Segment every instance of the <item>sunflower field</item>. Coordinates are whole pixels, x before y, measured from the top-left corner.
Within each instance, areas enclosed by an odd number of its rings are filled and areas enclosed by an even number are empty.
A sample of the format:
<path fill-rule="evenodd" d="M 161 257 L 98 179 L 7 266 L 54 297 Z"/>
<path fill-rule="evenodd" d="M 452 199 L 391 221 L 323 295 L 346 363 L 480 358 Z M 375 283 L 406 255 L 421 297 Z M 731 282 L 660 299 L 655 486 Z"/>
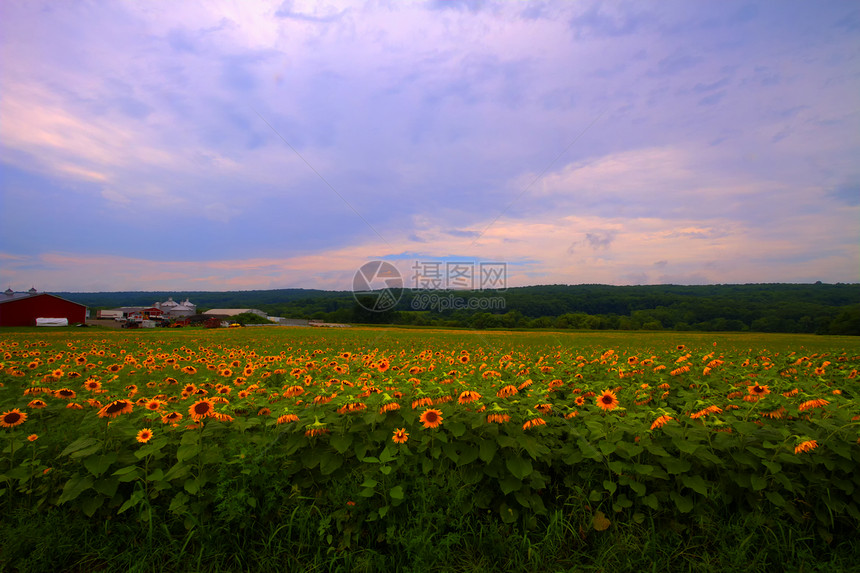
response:
<path fill-rule="evenodd" d="M 856 532 L 860 526 L 860 340 L 834 337 L 741 335 L 431 331 L 360 328 L 331 330 L 274 327 L 253 329 L 117 332 L 104 329 L 0 332 L 0 507 L 5 517 L 0 536 L 0 565 L 9 571 L 53 570 L 284 570 L 469 569 L 548 570 L 642 566 L 635 559 L 715 571 L 746 564 L 751 571 L 772 568 L 790 551 L 798 563 L 837 563 L 857 557 Z M 59 551 L 51 529 L 78 540 Z M 773 537 L 751 544 L 751 535 Z"/>

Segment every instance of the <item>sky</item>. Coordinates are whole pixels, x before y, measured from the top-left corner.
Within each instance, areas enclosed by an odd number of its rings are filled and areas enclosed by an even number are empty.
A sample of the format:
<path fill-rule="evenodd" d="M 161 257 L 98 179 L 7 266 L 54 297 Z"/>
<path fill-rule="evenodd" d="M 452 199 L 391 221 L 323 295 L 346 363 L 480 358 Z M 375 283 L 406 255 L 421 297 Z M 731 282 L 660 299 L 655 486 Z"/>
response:
<path fill-rule="evenodd" d="M 358 268 L 373 260 L 389 261 L 401 272 L 405 286 L 414 286 L 433 269 L 502 264 L 507 287 L 543 284 L 696 284 L 860 282 L 860 3 L 849 1 L 763 1 L 501 2 L 487 1 L 361 2 L 54 2 L 3 0 L 0 17 L 0 289 L 43 291 L 350 289 Z"/>

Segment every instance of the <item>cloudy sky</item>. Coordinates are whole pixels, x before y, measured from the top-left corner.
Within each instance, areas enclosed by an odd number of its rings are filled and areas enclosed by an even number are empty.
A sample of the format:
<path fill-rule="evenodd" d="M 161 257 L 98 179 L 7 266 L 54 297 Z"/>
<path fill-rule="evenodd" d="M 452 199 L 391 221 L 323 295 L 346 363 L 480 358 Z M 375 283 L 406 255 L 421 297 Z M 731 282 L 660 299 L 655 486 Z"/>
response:
<path fill-rule="evenodd" d="M 860 3 L 847 1 L 423 2 L 50 2 L 4 0 L 0 15 L 0 290 L 91 291 L 124 290 L 236 290 L 300 287 L 348 290 L 359 266 L 377 258 L 395 263 L 411 287 L 417 262 L 505 262 L 508 285 L 799 282 L 860 282 Z"/>

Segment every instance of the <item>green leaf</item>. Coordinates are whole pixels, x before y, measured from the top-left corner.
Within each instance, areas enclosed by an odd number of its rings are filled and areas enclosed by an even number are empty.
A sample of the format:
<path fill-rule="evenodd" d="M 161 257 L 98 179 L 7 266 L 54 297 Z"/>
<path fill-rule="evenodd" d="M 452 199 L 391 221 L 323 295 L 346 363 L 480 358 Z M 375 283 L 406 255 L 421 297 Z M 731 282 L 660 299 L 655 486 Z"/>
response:
<path fill-rule="evenodd" d="M 193 458 L 198 455 L 200 449 L 198 443 L 193 443 L 191 444 L 183 444 L 178 447 L 177 452 L 177 461 L 185 461 Z"/>
<path fill-rule="evenodd" d="M 402 486 L 398 485 L 390 489 L 389 494 L 392 499 L 397 500 L 402 500 L 405 494 Z"/>
<path fill-rule="evenodd" d="M 135 451 L 135 456 L 139 459 L 149 455 L 158 453 L 168 442 L 167 438 L 161 437 L 162 438 L 157 438 Z M 156 456 L 159 458 L 162 456 Z"/>
<path fill-rule="evenodd" d="M 765 495 L 770 502 L 779 507 L 783 507 L 786 505 L 786 501 L 780 493 L 773 491 L 769 490 L 765 492 Z"/>
<path fill-rule="evenodd" d="M 194 478 L 188 478 L 184 484 L 184 488 L 188 493 L 192 495 L 196 495 L 199 490 L 199 486 L 198 481 Z"/>
<path fill-rule="evenodd" d="M 385 447 L 380 454 L 379 459 L 381 463 L 387 463 L 394 460 L 395 456 L 393 452 L 388 448 L 390 447 Z"/>
<path fill-rule="evenodd" d="M 107 470 L 110 465 L 116 460 L 117 456 L 113 451 L 109 453 L 100 455 L 92 455 L 86 458 L 83 462 L 83 464 L 86 468 L 93 476 L 98 477 Z"/>
<path fill-rule="evenodd" d="M 94 497 L 89 497 L 83 500 L 80 504 L 81 509 L 87 517 L 93 517 L 97 510 L 103 505 L 105 498 L 101 496 L 92 496 Z"/>
<path fill-rule="evenodd" d="M 357 459 L 362 460 L 365 456 L 368 448 L 366 443 L 362 441 L 355 442 L 354 451 Z"/>
<path fill-rule="evenodd" d="M 479 448 L 471 446 L 466 444 L 462 444 L 458 462 L 457 462 L 459 466 L 464 466 L 473 462 L 478 458 L 479 454 Z"/>
<path fill-rule="evenodd" d="M 106 477 L 95 481 L 93 485 L 93 489 L 107 498 L 112 498 L 118 489 L 119 481 L 116 477 Z"/>
<path fill-rule="evenodd" d="M 649 495 L 642 497 L 642 503 L 655 510 L 659 509 L 659 502 L 657 498 L 654 494 L 649 494 Z"/>
<path fill-rule="evenodd" d="M 459 458 L 459 455 L 457 449 L 457 445 L 454 443 L 445 443 L 442 448 L 445 454 L 452 462 L 457 463 Z"/>
<path fill-rule="evenodd" d="M 621 475 L 624 471 L 625 463 L 618 460 L 614 461 L 610 462 L 609 461 L 608 466 L 611 471 L 617 475 Z"/>
<path fill-rule="evenodd" d="M 672 443 L 683 453 L 692 454 L 699 448 L 699 444 L 694 442 L 683 439 L 683 438 L 676 437 L 672 439 Z"/>
<path fill-rule="evenodd" d="M 329 475 L 342 466 L 344 460 L 343 456 L 330 452 L 324 452 L 321 457 L 320 464 L 320 470 L 323 475 Z"/>
<path fill-rule="evenodd" d="M 522 482 L 518 479 L 511 475 L 506 476 L 498 482 L 502 492 L 506 495 L 518 490 L 522 487 Z"/>
<path fill-rule="evenodd" d="M 461 422 L 453 422 L 447 425 L 449 432 L 455 437 L 460 437 L 464 434 L 466 430 L 466 426 Z"/>
<path fill-rule="evenodd" d="M 640 482 L 635 481 L 631 480 L 628 485 L 639 497 L 644 496 L 647 490 L 646 485 Z"/>
<path fill-rule="evenodd" d="M 603 483 L 604 488 L 608 491 L 609 491 L 610 495 L 614 494 L 617 488 L 617 484 L 613 482 L 608 480 L 604 480 Z"/>
<path fill-rule="evenodd" d="M 679 511 L 683 513 L 689 513 L 694 507 L 693 501 L 689 498 L 680 494 L 674 491 L 670 493 L 670 495 L 674 501 Z"/>
<path fill-rule="evenodd" d="M 602 459 L 601 453 L 591 444 L 587 442 L 583 439 L 579 439 L 577 443 L 584 457 L 598 460 Z"/>
<path fill-rule="evenodd" d="M 782 469 L 782 465 L 776 462 L 766 461 L 768 460 L 763 460 L 762 465 L 775 474 L 780 473 Z"/>
<path fill-rule="evenodd" d="M 75 499 L 82 493 L 93 486 L 93 479 L 89 476 L 82 476 L 77 474 L 69 479 L 63 487 L 63 491 L 58 501 L 58 505 Z"/>
<path fill-rule="evenodd" d="M 61 452 L 60 456 L 64 456 L 73 454 L 83 450 L 88 450 L 94 446 L 97 448 L 89 453 L 94 453 L 102 443 L 98 440 L 91 437 L 81 437 L 70 444 Z M 86 455 L 90 454 L 83 454 Z"/>
<path fill-rule="evenodd" d="M 672 457 L 660 460 L 664 466 L 669 474 L 682 474 L 686 472 L 691 468 L 691 464 L 688 460 Z"/>
<path fill-rule="evenodd" d="M 756 475 L 751 475 L 750 478 L 751 486 L 754 491 L 759 491 L 765 489 L 767 486 L 767 480 L 764 476 Z"/>
<path fill-rule="evenodd" d="M 653 465 L 641 464 L 637 463 L 633 465 L 633 472 L 638 475 L 650 475 L 655 469 Z"/>
<path fill-rule="evenodd" d="M 513 523 L 518 519 L 519 513 L 516 509 L 510 508 L 506 503 L 502 503 L 499 509 L 500 517 L 504 523 Z"/>
<path fill-rule="evenodd" d="M 498 448 L 495 440 L 491 439 L 485 439 L 481 441 L 479 451 L 479 457 L 483 462 L 487 463 L 491 462 Z"/>
<path fill-rule="evenodd" d="M 683 475 L 681 478 L 682 483 L 686 486 L 700 494 L 706 496 L 708 495 L 708 491 L 707 482 L 699 475 Z"/>
<path fill-rule="evenodd" d="M 520 480 L 523 479 L 533 472 L 533 468 L 530 460 L 519 457 L 511 457 L 506 460 L 506 466 L 513 476 Z"/>
<path fill-rule="evenodd" d="M 369 488 L 375 488 L 378 483 L 378 481 L 374 479 L 370 478 L 368 478 L 358 487 Z"/>
<path fill-rule="evenodd" d="M 329 442 L 334 449 L 340 454 L 344 454 L 349 449 L 353 442 L 353 433 L 345 433 L 347 434 L 331 435 Z"/>
<path fill-rule="evenodd" d="M 145 494 L 143 490 L 138 489 L 133 492 L 131 496 L 120 508 L 117 513 L 120 514 L 124 513 L 127 510 L 135 506 L 144 498 Z"/>
<path fill-rule="evenodd" d="M 600 450 L 604 455 L 608 455 L 616 451 L 616 443 L 609 440 L 601 440 L 598 445 Z"/>
<path fill-rule="evenodd" d="M 661 446 L 653 442 L 648 442 L 645 447 L 651 454 L 662 457 L 674 457 Z"/>

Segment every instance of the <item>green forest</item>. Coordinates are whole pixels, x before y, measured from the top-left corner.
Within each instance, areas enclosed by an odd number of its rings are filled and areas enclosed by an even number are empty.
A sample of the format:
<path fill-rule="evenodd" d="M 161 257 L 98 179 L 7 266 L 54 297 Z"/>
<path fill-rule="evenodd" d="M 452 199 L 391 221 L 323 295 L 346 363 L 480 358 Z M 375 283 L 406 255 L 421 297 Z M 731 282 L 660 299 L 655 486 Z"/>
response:
<path fill-rule="evenodd" d="M 370 312 L 375 294 L 364 295 L 361 305 L 352 292 L 299 289 L 212 292 L 207 291 L 71 293 L 55 293 L 60 296 L 88 306 L 92 310 L 151 304 L 172 297 L 176 300 L 188 298 L 197 305 L 199 313 L 212 308 L 253 308 L 281 317 L 319 319 L 329 322 L 477 328 L 529 328 L 613 330 L 742 331 L 860 335 L 860 284 L 780 284 L 765 284 L 681 286 L 677 285 L 620 286 L 600 285 L 549 285 L 478 291 L 422 291 L 404 288 L 396 305 L 384 312 Z"/>

